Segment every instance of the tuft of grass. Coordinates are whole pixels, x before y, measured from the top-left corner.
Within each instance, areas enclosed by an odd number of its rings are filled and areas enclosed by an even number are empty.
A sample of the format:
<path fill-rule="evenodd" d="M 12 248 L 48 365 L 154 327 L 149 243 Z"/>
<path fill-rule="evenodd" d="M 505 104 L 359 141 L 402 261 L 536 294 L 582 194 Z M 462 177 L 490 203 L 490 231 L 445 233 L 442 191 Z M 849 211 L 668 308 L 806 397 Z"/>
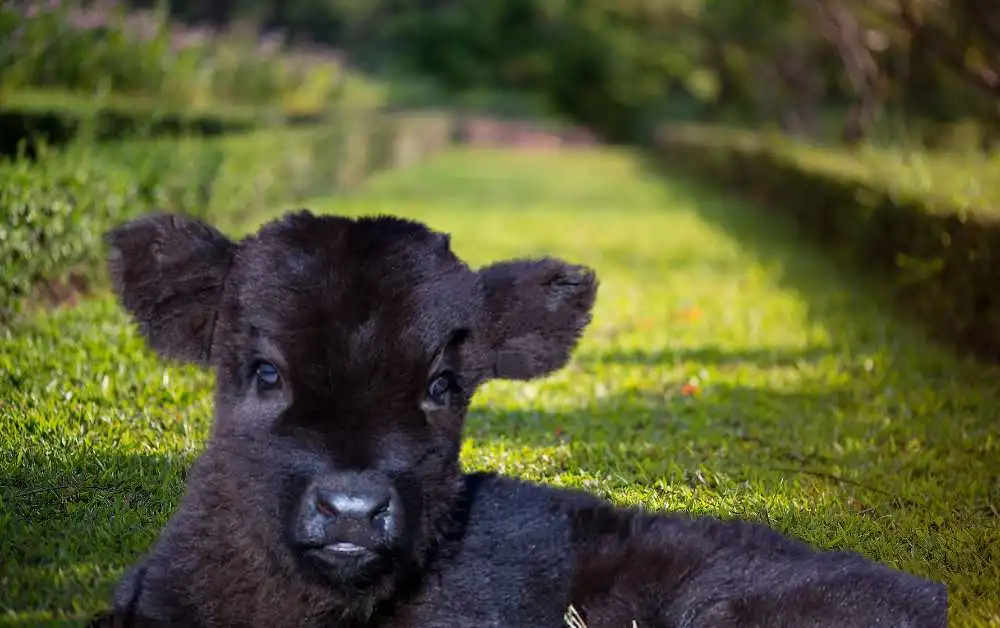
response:
<path fill-rule="evenodd" d="M 564 616 L 564 621 L 569 628 L 586 628 L 586 624 L 574 606 L 570 604 Z"/>
<path fill-rule="evenodd" d="M 836 270 L 831 262 L 802 242 L 777 218 L 704 187 L 653 177 L 633 152 L 612 149 L 542 153 L 456 148 L 411 168 L 378 174 L 350 193 L 305 204 L 315 210 L 354 215 L 388 212 L 413 217 L 452 233 L 455 252 L 477 265 L 512 256 L 557 255 L 595 267 L 602 282 L 592 324 L 568 367 L 545 379 L 528 383 L 490 382 L 472 406 L 462 453 L 465 468 L 494 470 L 555 485 L 585 488 L 619 503 L 757 520 L 826 549 L 847 549 L 948 584 L 953 625 L 1000 625 L 1000 380 L 996 369 L 961 360 L 890 316 L 864 282 Z M 150 544 L 182 495 L 185 468 L 200 449 L 210 424 L 212 374 L 155 360 L 107 292 L 71 308 L 39 313 L 2 337 L 0 360 L 0 605 L 10 625 L 50 625 L 80 620 L 105 605 L 114 581 Z M 258 212 L 230 229 L 234 234 L 249 232 L 268 216 Z"/>
<path fill-rule="evenodd" d="M 575 605 L 570 604 L 564 616 L 564 620 L 568 628 L 588 628 L 588 626 L 574 606 Z M 631 624 L 631 628 L 638 628 L 638 623 L 634 619 Z"/>

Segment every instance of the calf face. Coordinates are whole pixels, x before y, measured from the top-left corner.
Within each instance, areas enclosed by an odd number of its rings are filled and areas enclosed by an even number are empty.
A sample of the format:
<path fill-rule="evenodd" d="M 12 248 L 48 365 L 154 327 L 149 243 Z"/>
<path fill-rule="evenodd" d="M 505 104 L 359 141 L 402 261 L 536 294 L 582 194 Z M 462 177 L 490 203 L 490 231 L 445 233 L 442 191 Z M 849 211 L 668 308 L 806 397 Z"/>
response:
<path fill-rule="evenodd" d="M 217 561 L 242 561 L 248 570 L 271 564 L 320 613 L 331 598 L 339 600 L 341 614 L 364 614 L 422 564 L 438 538 L 445 534 L 463 483 L 458 464 L 461 431 L 471 394 L 489 378 L 531 379 L 563 366 L 589 321 L 598 283 L 590 269 L 549 258 L 512 260 L 473 270 L 451 252 L 448 237 L 419 223 L 391 217 L 348 219 L 299 211 L 272 222 L 237 242 L 205 224 L 179 215 L 153 214 L 125 224 L 107 234 L 115 290 L 151 347 L 164 357 L 213 367 L 216 373 L 216 414 L 205 458 L 193 471 L 189 486 L 190 511 L 209 494 L 212 526 L 204 536 L 247 538 L 238 554 L 216 556 Z"/>

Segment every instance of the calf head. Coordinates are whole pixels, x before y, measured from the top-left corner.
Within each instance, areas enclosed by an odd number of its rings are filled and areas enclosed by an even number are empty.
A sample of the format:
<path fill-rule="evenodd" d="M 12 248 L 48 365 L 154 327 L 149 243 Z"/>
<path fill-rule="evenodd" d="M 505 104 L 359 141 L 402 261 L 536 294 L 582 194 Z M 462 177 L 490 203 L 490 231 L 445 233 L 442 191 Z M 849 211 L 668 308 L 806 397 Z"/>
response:
<path fill-rule="evenodd" d="M 448 236 L 417 222 L 390 217 L 350 219 L 298 211 L 264 225 L 258 232 L 236 242 L 200 221 L 173 214 L 150 214 L 109 231 L 110 269 L 116 292 L 150 346 L 163 357 L 212 367 L 216 371 L 216 414 L 207 451 L 230 478 L 223 493 L 228 504 L 211 508 L 237 513 L 265 544 L 272 559 L 294 565 L 294 572 L 364 609 L 388 595 L 405 574 L 418 569 L 447 526 L 462 485 L 459 464 L 461 432 L 470 399 L 477 387 L 491 378 L 532 379 L 563 367 L 590 319 L 598 282 L 590 269 L 550 258 L 508 260 L 474 270 L 452 253 Z"/>

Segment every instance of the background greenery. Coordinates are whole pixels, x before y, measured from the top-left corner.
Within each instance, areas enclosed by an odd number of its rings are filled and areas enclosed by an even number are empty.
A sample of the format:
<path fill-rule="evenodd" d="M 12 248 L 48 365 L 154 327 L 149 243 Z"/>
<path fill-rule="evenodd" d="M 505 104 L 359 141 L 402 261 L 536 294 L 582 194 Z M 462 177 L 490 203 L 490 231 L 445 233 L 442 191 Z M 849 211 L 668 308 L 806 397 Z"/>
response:
<path fill-rule="evenodd" d="M 320 43 L 342 50 L 367 66 L 415 70 L 456 89 L 499 87 L 540 93 L 550 107 L 586 120 L 612 135 L 634 135 L 664 115 L 716 119 L 720 116 L 760 124 L 779 124 L 802 132 L 819 133 L 832 122 L 852 137 L 865 135 L 882 107 L 931 124 L 995 118 L 1000 37 L 996 6 L 981 0 L 764 0 L 752 4 L 735 0 L 515 0 L 485 3 L 460 0 L 170 0 L 170 14 L 191 24 L 213 26 L 229 24 L 235 19 L 250 20 L 293 41 Z"/>

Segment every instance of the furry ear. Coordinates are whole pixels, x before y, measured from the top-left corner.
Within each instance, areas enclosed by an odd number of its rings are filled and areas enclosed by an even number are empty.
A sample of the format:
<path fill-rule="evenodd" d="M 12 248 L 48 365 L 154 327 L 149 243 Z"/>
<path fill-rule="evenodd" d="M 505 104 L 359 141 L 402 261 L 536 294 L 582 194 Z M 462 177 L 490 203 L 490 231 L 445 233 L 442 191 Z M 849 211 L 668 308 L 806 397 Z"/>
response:
<path fill-rule="evenodd" d="M 198 220 L 181 215 L 158 212 L 132 220 L 108 231 L 104 239 L 109 248 L 108 267 L 115 292 L 121 304 L 134 318 L 150 347 L 162 357 L 205 365 L 210 361 L 212 339 L 223 286 L 234 256 L 235 244 L 216 229 Z"/>
<path fill-rule="evenodd" d="M 598 286 L 596 275 L 591 269 L 553 258 L 508 260 L 488 266 L 479 271 L 487 313 L 487 329 L 482 330 L 482 337 L 489 347 L 479 347 L 480 352 L 485 350 L 487 363 L 492 365 L 492 378 L 527 380 L 546 375 L 564 366 L 590 321 Z"/>

